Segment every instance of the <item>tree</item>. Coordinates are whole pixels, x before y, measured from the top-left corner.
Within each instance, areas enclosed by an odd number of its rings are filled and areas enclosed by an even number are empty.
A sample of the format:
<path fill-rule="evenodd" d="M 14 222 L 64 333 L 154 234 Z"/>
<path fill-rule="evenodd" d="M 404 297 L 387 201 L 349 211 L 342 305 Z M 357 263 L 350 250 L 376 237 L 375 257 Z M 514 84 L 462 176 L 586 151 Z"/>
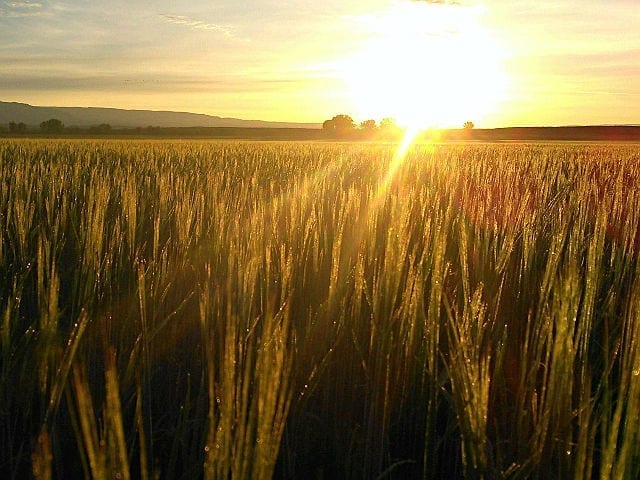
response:
<path fill-rule="evenodd" d="M 401 129 L 396 123 L 395 119 L 388 117 L 381 119 L 379 126 L 379 129 L 383 136 L 392 139 L 399 136 L 401 133 Z"/>
<path fill-rule="evenodd" d="M 328 131 L 334 131 L 335 129 L 335 125 L 333 120 L 325 120 L 323 123 L 323 130 Z"/>
<path fill-rule="evenodd" d="M 43 132 L 48 133 L 61 133 L 64 129 L 64 124 L 58 119 L 53 118 L 46 121 L 40 122 L 40 128 Z"/>
<path fill-rule="evenodd" d="M 469 130 L 474 128 L 474 123 L 470 121 L 466 121 L 463 125 L 463 128 Z"/>
<path fill-rule="evenodd" d="M 9 131 L 12 133 L 25 133 L 27 129 L 26 125 L 22 122 L 17 123 L 13 121 L 9 123 Z"/>
<path fill-rule="evenodd" d="M 355 127 L 355 123 L 353 119 L 348 115 L 344 114 L 334 116 L 331 120 L 326 120 L 323 124 L 323 130 L 341 136 L 348 134 L 354 131 Z"/>
<path fill-rule="evenodd" d="M 388 117 L 384 118 L 380 121 L 380 128 L 383 129 L 396 129 L 397 125 L 395 119 Z"/>
<path fill-rule="evenodd" d="M 368 131 L 372 131 L 376 129 L 376 121 L 372 119 L 370 119 L 364 121 L 360 123 L 360 128 L 363 130 Z"/>

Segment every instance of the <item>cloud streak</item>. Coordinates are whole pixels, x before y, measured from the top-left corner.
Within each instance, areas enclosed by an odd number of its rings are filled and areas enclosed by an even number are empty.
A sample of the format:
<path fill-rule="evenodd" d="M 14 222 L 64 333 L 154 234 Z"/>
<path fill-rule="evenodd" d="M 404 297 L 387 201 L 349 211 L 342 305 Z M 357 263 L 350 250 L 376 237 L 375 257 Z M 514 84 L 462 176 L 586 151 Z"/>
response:
<path fill-rule="evenodd" d="M 37 2 L 6 2 L 6 5 L 11 8 L 22 9 L 37 9 L 42 7 L 42 4 Z"/>
<path fill-rule="evenodd" d="M 187 16 L 167 14 L 161 14 L 160 16 L 167 22 L 188 27 L 195 30 L 207 30 L 219 32 L 225 36 L 229 37 L 233 36 L 233 29 L 228 26 L 206 22 L 188 17 Z"/>
<path fill-rule="evenodd" d="M 112 75 L 85 75 L 81 72 L 67 72 L 54 71 L 35 75 L 28 73 L 20 73 L 0 76 L 0 89 L 6 92 L 17 91 L 40 92 L 81 92 L 85 91 L 116 92 L 163 93 L 169 90 L 174 93 L 227 94 L 274 93 L 286 91 L 293 87 L 301 87 L 323 81 L 322 77 L 318 75 L 296 78 L 275 75 L 267 78 L 256 78 L 244 75 L 218 75 L 210 78 L 184 75 L 162 73 L 132 76 L 127 73 L 116 73 Z"/>
<path fill-rule="evenodd" d="M 32 17 L 40 15 L 43 4 L 38 2 L 18 1 L 13 1 L 11 2 L 4 2 L 4 8 L 0 8 L 0 17 L 11 18 L 19 18 Z"/>

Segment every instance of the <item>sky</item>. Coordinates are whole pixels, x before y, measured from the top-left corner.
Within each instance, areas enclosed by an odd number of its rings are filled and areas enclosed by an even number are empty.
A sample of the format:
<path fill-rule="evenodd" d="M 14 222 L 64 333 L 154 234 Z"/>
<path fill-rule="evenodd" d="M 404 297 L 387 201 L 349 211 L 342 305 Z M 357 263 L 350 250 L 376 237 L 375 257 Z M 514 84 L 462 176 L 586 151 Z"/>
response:
<path fill-rule="evenodd" d="M 459 126 L 468 119 L 480 127 L 595 124 L 640 124 L 640 0 L 484 0 L 327 0 L 323 2 L 260 0 L 121 1 L 99 2 L 90 1 L 0 0 L 0 100 L 51 106 L 90 106 L 195 112 L 235 118 L 318 123 L 343 112 L 358 121 L 394 117 L 401 123 L 423 126 Z"/>

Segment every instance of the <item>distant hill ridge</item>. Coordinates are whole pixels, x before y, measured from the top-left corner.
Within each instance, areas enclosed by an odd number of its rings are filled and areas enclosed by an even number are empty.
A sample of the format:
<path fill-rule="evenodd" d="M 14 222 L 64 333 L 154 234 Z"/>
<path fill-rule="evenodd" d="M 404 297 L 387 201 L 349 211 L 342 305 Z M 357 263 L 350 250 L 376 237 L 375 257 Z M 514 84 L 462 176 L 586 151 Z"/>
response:
<path fill-rule="evenodd" d="M 321 128 L 322 124 L 308 123 L 274 122 L 255 120 L 247 120 L 183 112 L 142 110 L 130 110 L 113 108 L 91 107 L 72 107 L 34 106 L 23 103 L 0 101 L 0 125 L 11 122 L 22 123 L 32 126 L 38 126 L 41 122 L 54 118 L 59 119 L 67 126 L 88 127 L 103 124 L 108 124 L 115 128 L 130 128 L 151 126 L 164 127 L 218 127 L 263 128 Z"/>
<path fill-rule="evenodd" d="M 23 103 L 0 101 L 0 133 L 11 122 L 24 123 L 37 133 L 40 123 L 54 118 L 60 120 L 67 127 L 77 127 L 83 129 L 108 123 L 113 129 L 109 135 L 135 135 L 139 128 L 143 129 L 141 135 L 167 137 L 270 139 L 300 140 L 335 139 L 350 140 L 385 139 L 374 134 L 368 136 L 366 131 L 358 129 L 341 136 L 322 130 L 322 124 L 310 123 L 276 122 L 230 118 L 183 112 L 140 110 L 94 107 L 60 107 L 34 106 Z M 582 126 L 549 126 L 458 129 L 443 129 L 433 136 L 433 132 L 425 131 L 424 140 L 461 141 L 599 141 L 614 142 L 623 141 L 640 142 L 640 125 L 586 125 Z"/>

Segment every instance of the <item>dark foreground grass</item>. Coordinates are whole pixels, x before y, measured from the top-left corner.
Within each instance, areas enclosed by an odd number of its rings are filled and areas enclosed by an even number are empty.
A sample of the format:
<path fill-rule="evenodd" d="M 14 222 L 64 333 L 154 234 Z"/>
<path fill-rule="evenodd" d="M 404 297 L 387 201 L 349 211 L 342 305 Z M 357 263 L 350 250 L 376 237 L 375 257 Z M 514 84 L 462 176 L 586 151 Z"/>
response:
<path fill-rule="evenodd" d="M 0 470 L 3 478 L 368 478 L 509 478 L 634 479 L 640 477 L 640 147 L 592 145 L 417 145 L 400 159 L 392 145 L 23 140 L 0 142 Z"/>

